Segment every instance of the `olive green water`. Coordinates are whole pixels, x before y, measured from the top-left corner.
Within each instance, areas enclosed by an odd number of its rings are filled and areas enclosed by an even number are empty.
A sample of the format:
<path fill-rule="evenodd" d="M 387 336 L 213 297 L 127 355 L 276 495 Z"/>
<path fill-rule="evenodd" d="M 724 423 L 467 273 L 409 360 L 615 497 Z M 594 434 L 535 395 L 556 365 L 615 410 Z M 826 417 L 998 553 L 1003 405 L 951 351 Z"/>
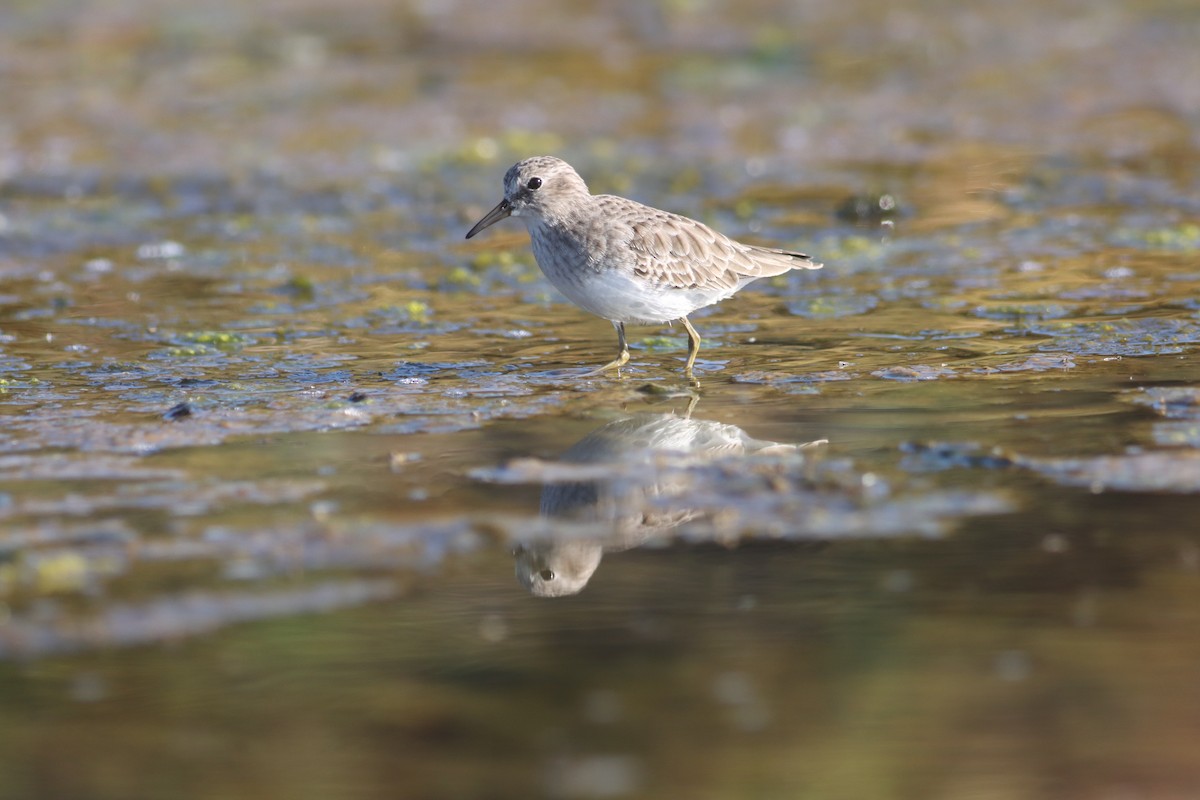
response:
<path fill-rule="evenodd" d="M 1200 795 L 1200 81 L 1200 10 L 1191 2 L 666 3 L 82 2 L 59 0 L 0 7 L 0 768 L 2 798 L 629 798 L 1156 798 Z M 464 231 L 499 199 L 504 169 L 539 152 L 569 159 L 592 185 L 700 218 L 737 237 L 813 252 L 825 269 L 762 282 L 692 319 L 705 339 L 693 388 L 683 378 L 681 329 L 630 328 L 634 359 L 621 377 L 581 377 L 616 354 L 612 328 L 562 301 L 537 270 L 517 221 L 463 242 Z"/>

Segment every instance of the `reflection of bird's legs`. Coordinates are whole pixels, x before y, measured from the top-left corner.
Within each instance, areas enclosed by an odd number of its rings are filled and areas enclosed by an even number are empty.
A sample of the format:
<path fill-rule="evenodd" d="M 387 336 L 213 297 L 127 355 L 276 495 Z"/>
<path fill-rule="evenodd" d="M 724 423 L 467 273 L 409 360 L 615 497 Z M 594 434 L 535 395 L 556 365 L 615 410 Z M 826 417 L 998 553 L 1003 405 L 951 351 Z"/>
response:
<path fill-rule="evenodd" d="M 617 321 L 611 321 L 617 333 L 619 341 L 619 352 L 617 357 L 612 361 L 600 367 L 585 374 L 585 377 L 596 376 L 613 369 L 617 370 L 618 377 L 620 374 L 620 368 L 628 362 L 630 358 L 630 354 L 625 335 L 624 323 Z"/>

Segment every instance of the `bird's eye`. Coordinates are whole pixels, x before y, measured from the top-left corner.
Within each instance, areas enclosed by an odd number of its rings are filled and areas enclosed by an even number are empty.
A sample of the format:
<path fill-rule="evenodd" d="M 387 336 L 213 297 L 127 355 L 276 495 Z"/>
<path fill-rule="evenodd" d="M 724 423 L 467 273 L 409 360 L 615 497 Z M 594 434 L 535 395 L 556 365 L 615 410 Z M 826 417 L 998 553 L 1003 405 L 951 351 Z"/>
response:
<path fill-rule="evenodd" d="M 551 581 L 555 579 L 555 574 L 552 570 L 548 569 L 544 569 L 539 572 L 539 577 L 544 581 Z"/>
<path fill-rule="evenodd" d="M 532 190 L 536 190 L 541 187 L 543 182 L 541 178 L 537 177 L 531 177 L 526 185 L 528 189 Z"/>

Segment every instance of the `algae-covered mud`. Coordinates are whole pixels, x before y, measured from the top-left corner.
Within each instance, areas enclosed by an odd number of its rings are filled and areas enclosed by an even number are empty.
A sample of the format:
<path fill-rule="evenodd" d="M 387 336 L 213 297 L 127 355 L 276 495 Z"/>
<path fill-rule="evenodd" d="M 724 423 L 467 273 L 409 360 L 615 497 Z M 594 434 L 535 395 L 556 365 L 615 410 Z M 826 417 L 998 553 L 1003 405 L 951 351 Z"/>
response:
<path fill-rule="evenodd" d="M 1200 793 L 1197 675 L 1200 668 L 1200 89 L 1200 11 L 1191 2 L 831 3 L 227 2 L 90 4 L 61 0 L 0 8 L 0 704 L 0 797 L 566 797 L 1186 797 Z M 632 360 L 619 377 L 584 375 L 614 354 L 612 327 L 565 302 L 539 272 L 518 222 L 465 242 L 468 227 L 499 199 L 505 169 L 537 153 L 567 158 L 592 186 L 695 217 L 739 239 L 813 253 L 825 269 L 761 281 L 691 318 L 704 340 L 692 383 L 683 373 L 687 339 L 681 327 L 629 327 Z"/>

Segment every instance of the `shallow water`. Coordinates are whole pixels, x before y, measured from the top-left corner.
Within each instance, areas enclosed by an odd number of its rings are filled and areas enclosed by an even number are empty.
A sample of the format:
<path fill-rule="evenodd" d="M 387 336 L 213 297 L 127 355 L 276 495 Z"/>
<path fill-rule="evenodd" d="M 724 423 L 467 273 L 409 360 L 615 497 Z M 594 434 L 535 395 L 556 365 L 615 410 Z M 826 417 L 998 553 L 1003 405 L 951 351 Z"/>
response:
<path fill-rule="evenodd" d="M 596 4 L 470 3 L 78 4 L 65 0 L 0 10 L 0 353 L 0 797 L 1172 797 L 1198 794 L 1195 675 L 1200 667 L 1200 370 L 1200 87 L 1178 76 L 1200 74 L 1200 15 L 1190 3 L 743 3 Z M 565 303 L 539 273 L 516 222 L 463 242 L 463 234 L 497 199 L 507 165 L 541 151 L 567 157 L 592 185 L 700 218 L 737 237 L 811 251 L 826 268 L 762 282 L 692 319 L 704 340 L 694 387 L 681 376 L 686 340 L 679 328 L 630 328 L 633 360 L 620 378 L 581 376 L 615 354 L 612 328 Z"/>

